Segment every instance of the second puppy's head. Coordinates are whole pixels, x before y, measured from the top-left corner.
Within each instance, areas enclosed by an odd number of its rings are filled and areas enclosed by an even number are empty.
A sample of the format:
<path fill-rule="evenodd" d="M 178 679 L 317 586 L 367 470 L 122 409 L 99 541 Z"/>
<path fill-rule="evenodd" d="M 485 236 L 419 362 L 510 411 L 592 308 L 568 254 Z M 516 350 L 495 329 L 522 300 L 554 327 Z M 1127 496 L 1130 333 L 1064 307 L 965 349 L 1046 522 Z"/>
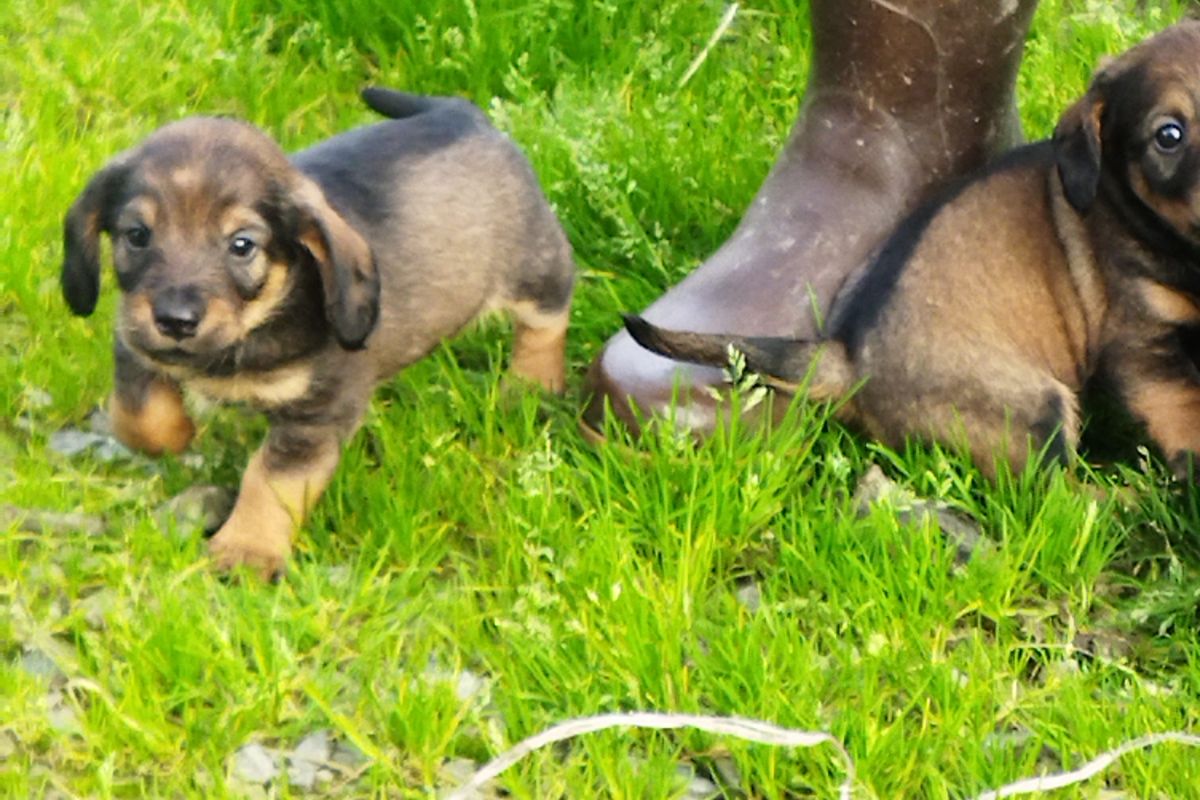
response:
<path fill-rule="evenodd" d="M 290 295 L 305 286 L 320 286 L 328 323 L 340 343 L 347 348 L 362 347 L 378 316 L 378 281 L 369 245 L 329 204 L 318 186 L 296 169 L 272 140 L 249 124 L 229 119 L 199 117 L 168 124 L 94 174 L 65 217 L 62 279 L 64 296 L 74 313 L 88 316 L 96 305 L 100 276 L 100 234 L 109 234 L 117 280 L 123 294 L 118 331 L 128 347 L 151 360 L 187 367 L 212 363 L 236 347 L 282 309 Z"/>
<path fill-rule="evenodd" d="M 1065 112 L 1054 133 L 1056 157 L 1065 196 L 1077 211 L 1086 212 L 1108 184 L 1123 194 L 1117 201 L 1136 214 L 1144 213 L 1193 245 L 1200 246 L 1200 21 L 1184 21 L 1148 39 L 1099 68 L 1086 95 Z"/>

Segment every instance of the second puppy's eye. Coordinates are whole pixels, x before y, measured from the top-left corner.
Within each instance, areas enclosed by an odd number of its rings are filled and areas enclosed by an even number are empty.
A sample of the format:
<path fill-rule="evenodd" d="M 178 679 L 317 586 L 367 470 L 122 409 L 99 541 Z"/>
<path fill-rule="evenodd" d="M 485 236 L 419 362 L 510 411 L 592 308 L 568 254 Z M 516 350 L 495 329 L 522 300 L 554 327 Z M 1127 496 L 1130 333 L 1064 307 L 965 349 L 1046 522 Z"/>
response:
<path fill-rule="evenodd" d="M 1173 120 L 1164 123 L 1155 130 L 1154 137 L 1155 146 L 1160 152 L 1171 153 L 1175 151 L 1185 142 L 1185 132 L 1182 124 Z"/>
<path fill-rule="evenodd" d="M 149 228 L 144 225 L 135 225 L 124 230 L 122 234 L 128 246 L 134 249 L 143 249 L 149 246 L 151 239 L 151 232 Z"/>
<path fill-rule="evenodd" d="M 239 259 L 247 259 L 254 255 L 258 247 L 257 243 L 249 237 L 244 235 L 237 235 L 232 238 L 229 243 L 229 250 L 230 254 Z"/>

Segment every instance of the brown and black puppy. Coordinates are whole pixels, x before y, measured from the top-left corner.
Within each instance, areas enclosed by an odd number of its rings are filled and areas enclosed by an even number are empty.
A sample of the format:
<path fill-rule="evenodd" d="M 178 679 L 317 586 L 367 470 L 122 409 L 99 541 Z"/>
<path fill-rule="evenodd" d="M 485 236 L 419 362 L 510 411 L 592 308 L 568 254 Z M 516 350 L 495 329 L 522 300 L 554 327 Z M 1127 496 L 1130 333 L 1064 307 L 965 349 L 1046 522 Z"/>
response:
<path fill-rule="evenodd" d="M 750 368 L 794 389 L 811 371 L 808 395 L 819 398 L 849 397 L 841 416 L 893 447 L 914 436 L 967 447 L 979 467 L 990 474 L 998 457 L 1021 469 L 1033 446 L 1065 458 L 1077 443 L 1080 425 L 1079 395 L 1086 381 L 1099 375 L 1108 381 L 1179 472 L 1200 449 L 1200 376 L 1182 341 L 1200 321 L 1200 22 L 1184 22 L 1156 35 L 1099 69 L 1087 94 L 1064 114 L 1051 141 L 1021 147 L 902 222 L 857 283 L 838 296 L 822 341 L 700 335 L 659 330 L 638 317 L 626 320 L 631 333 L 645 347 L 673 358 L 711 364 L 725 363 L 727 344 L 744 352 Z"/>
<path fill-rule="evenodd" d="M 269 576 L 283 569 L 295 525 L 308 513 L 334 473 L 342 442 L 356 430 L 376 384 L 421 357 L 487 310 L 508 310 L 516 319 L 511 371 L 557 392 L 564 384 L 564 343 L 574 276 L 570 247 L 522 153 L 466 100 L 419 97 L 373 87 L 362 95 L 371 108 L 393 119 L 339 135 L 288 158 L 268 136 L 246 123 L 224 118 L 192 118 L 166 125 L 93 176 L 66 216 L 62 282 L 66 301 L 77 315 L 91 314 L 99 294 L 99 234 L 108 233 L 122 296 L 115 346 L 115 388 L 110 405 L 114 431 L 126 444 L 153 453 L 183 450 L 195 433 L 180 394 L 183 386 L 220 400 L 244 403 L 267 412 L 272 426 L 264 444 L 249 460 L 235 508 L 209 545 L 222 568 L 244 563 Z"/>

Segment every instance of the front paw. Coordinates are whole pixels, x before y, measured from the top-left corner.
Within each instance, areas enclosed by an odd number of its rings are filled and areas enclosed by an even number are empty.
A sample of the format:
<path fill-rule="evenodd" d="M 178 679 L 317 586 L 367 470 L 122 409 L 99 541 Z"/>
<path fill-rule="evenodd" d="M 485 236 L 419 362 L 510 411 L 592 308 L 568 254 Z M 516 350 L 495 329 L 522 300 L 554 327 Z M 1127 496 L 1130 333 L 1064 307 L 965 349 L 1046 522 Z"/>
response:
<path fill-rule="evenodd" d="M 113 392 L 109 402 L 109 414 L 114 434 L 126 446 L 155 456 L 167 453 L 180 453 L 189 445 L 196 432 L 195 425 L 186 412 L 180 389 L 173 384 L 156 380 L 148 385 L 139 405 L 132 404 L 121 396 L 120 392 Z"/>
<path fill-rule="evenodd" d="M 289 537 L 258 530 L 251 530 L 238 526 L 232 518 L 208 542 L 209 552 L 217 569 L 222 572 L 227 572 L 245 566 L 265 581 L 274 581 L 281 577 L 285 570 L 290 548 Z"/>

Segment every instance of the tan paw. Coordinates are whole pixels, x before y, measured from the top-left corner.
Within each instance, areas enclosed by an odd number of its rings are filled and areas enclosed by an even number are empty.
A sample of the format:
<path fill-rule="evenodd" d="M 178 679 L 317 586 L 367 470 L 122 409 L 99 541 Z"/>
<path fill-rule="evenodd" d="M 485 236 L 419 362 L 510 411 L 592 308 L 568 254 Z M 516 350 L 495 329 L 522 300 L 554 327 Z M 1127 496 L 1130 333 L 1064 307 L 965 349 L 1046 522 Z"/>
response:
<path fill-rule="evenodd" d="M 514 344 L 510 372 L 512 376 L 539 384 L 546 391 L 557 394 L 561 393 L 565 386 L 565 350 L 567 318 L 564 314 L 545 327 L 532 327 L 518 321 L 514 330 Z"/>
<path fill-rule="evenodd" d="M 227 523 L 208 541 L 208 548 L 216 569 L 222 572 L 228 572 L 241 567 L 247 568 L 264 580 L 273 581 L 281 577 L 285 571 L 290 545 L 286 537 L 270 536 L 262 533 L 246 534 L 233 529 Z"/>
<path fill-rule="evenodd" d="M 196 432 L 195 425 L 186 412 L 180 390 L 173 384 L 162 381 L 157 381 L 149 385 L 141 407 L 136 409 L 125 404 L 116 392 L 109 399 L 109 412 L 114 434 L 126 446 L 154 455 L 166 453 L 180 453 L 189 445 Z"/>

